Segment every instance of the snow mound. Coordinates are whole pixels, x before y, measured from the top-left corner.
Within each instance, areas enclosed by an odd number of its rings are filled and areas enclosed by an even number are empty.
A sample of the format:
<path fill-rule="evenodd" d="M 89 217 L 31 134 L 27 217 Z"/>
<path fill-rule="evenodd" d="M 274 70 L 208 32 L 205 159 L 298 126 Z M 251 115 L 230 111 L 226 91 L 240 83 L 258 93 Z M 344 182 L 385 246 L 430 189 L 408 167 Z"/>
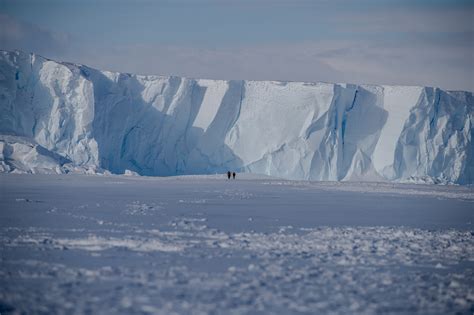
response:
<path fill-rule="evenodd" d="M 348 181 L 406 181 L 411 182 L 472 184 L 474 180 L 473 147 L 473 94 L 469 92 L 453 92 L 429 87 L 385 86 L 295 82 L 206 80 L 163 76 L 145 76 L 96 70 L 86 66 L 52 61 L 34 54 L 0 51 L 0 134 L 15 136 L 3 150 L 1 172 L 63 172 L 64 165 L 90 171 L 107 170 L 115 174 L 134 173 L 141 175 L 158 176 L 225 173 L 228 169 L 289 179 Z M 30 150 L 27 142 L 44 151 Z M 12 140 L 23 138 L 16 145 Z"/>
<path fill-rule="evenodd" d="M 127 171 L 126 169 L 123 175 L 126 176 L 139 176 L 139 174 L 138 173 L 127 169 Z"/>
<path fill-rule="evenodd" d="M 68 159 L 58 154 L 47 149 L 30 139 L 22 137 L 0 135 L 0 172 L 14 173 L 49 174 L 63 174 L 67 173 L 86 174 L 101 174 L 105 172 L 94 166 L 76 166 Z"/>

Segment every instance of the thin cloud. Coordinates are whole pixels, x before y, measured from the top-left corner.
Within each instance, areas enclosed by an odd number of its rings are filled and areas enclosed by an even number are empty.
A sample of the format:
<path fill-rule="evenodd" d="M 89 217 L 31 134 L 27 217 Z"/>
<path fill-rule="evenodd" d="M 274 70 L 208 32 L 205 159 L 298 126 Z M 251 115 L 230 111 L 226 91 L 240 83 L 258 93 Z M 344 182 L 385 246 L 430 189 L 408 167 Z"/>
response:
<path fill-rule="evenodd" d="M 439 32 L 444 33 L 463 33 L 474 32 L 474 6 L 463 8 L 446 8 L 442 10 L 428 7 L 420 8 L 396 8 L 372 10 L 368 12 L 360 12 L 356 14 L 351 14 L 347 12 L 343 12 L 333 17 L 334 24 L 342 28 L 350 27 L 350 32 L 358 32 L 366 34 L 377 33 L 397 33 L 401 32 L 414 33 L 434 33 Z"/>
<path fill-rule="evenodd" d="M 106 70 L 143 74 L 177 75 L 196 78 L 307 81 L 343 82 L 356 83 L 439 86 L 445 89 L 474 91 L 474 63 L 472 43 L 456 42 L 449 38 L 439 38 L 435 40 L 428 38 L 405 38 L 394 40 L 325 40 L 294 43 L 283 42 L 270 44 L 242 45 L 235 47 L 224 46 L 211 48 L 181 45 L 142 44 L 138 45 L 114 45 L 73 40 L 66 34 L 61 34 L 19 21 L 5 15 L 0 15 L 0 48 L 9 50 L 16 49 L 35 52 L 54 59 L 79 63 Z"/>
<path fill-rule="evenodd" d="M 27 23 L 18 20 L 8 15 L 0 13 L 0 47 L 5 50 L 14 50 L 16 49 L 28 51 L 60 58 L 62 56 L 69 50 L 71 39 L 67 34 L 52 31 Z"/>

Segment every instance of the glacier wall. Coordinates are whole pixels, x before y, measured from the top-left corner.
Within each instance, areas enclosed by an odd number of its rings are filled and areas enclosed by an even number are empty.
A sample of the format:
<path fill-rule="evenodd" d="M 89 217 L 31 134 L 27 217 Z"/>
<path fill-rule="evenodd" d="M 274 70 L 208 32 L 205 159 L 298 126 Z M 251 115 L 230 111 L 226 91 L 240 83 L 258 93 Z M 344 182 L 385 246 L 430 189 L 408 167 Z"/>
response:
<path fill-rule="evenodd" d="M 388 86 L 290 82 L 205 80 L 175 77 L 135 75 L 96 70 L 86 66 L 54 61 L 33 54 L 1 51 L 0 59 L 0 172 L 65 172 L 75 168 L 95 172 L 106 170 L 118 174 L 130 170 L 145 175 L 206 174 L 234 170 L 264 174 L 290 179 L 329 180 L 429 180 L 435 182 L 470 184 L 474 181 L 473 147 L 473 94 L 469 92 L 455 92 L 427 87 Z"/>

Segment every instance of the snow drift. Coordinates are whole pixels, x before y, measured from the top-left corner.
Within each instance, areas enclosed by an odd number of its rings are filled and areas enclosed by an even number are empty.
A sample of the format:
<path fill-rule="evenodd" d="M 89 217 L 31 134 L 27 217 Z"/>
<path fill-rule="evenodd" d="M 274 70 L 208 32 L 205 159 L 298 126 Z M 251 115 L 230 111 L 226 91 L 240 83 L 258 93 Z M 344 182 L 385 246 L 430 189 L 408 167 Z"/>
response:
<path fill-rule="evenodd" d="M 427 87 L 387 86 L 293 82 L 208 80 L 161 76 L 145 76 L 96 70 L 83 65 L 52 61 L 33 54 L 1 51 L 0 59 L 0 135 L 0 172 L 62 173 L 71 171 L 123 173 L 127 170 L 143 175 L 206 174 L 234 170 L 271 175 L 289 179 L 330 180 L 373 180 L 422 181 L 472 184 L 474 177 L 473 152 L 473 94 L 469 92 L 455 92 Z"/>

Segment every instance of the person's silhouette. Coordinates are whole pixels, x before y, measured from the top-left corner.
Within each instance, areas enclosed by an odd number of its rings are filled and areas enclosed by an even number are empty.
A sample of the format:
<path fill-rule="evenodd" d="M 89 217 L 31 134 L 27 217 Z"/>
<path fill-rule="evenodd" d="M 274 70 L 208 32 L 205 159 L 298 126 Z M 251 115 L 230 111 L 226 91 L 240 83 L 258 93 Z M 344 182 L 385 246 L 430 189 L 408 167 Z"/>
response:
<path fill-rule="evenodd" d="M 231 172 L 229 171 L 228 170 L 227 175 L 228 179 L 232 178 L 231 177 Z"/>
<path fill-rule="evenodd" d="M 233 177 L 234 180 L 236 176 L 236 173 L 234 171 L 232 175 Z"/>

